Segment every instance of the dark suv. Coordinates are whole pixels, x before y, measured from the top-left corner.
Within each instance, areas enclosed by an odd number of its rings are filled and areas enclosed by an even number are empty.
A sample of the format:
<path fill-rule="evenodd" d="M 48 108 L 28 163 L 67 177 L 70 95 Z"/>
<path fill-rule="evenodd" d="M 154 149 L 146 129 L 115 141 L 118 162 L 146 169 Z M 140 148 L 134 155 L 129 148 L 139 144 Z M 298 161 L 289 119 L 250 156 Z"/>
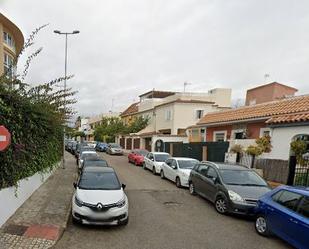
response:
<path fill-rule="evenodd" d="M 196 165 L 191 172 L 189 179 L 189 190 L 192 195 L 196 193 L 214 203 L 216 211 L 221 214 L 230 213 L 235 213 L 249 215 L 254 215 L 254 208 L 256 207 L 257 201 L 263 194 L 267 193 L 270 189 L 266 182 L 253 170 L 239 165 L 223 163 L 203 162 Z"/>

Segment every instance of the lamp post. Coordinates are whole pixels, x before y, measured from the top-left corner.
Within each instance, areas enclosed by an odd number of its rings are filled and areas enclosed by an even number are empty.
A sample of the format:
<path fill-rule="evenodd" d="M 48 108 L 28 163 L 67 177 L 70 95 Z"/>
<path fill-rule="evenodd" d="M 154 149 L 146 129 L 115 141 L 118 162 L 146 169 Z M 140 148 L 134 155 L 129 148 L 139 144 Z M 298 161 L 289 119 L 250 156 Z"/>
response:
<path fill-rule="evenodd" d="M 66 92 L 67 68 L 67 45 L 68 35 L 70 35 L 79 34 L 80 32 L 81 31 L 75 30 L 72 32 L 62 32 L 58 30 L 54 30 L 54 33 L 61 35 L 65 35 L 65 69 L 64 86 L 64 95 Z M 62 158 L 63 165 L 63 169 L 65 169 L 65 127 L 64 125 L 63 136 L 63 160 Z M 65 95 L 64 97 L 64 116 L 65 114 L 66 107 L 65 100 Z"/>

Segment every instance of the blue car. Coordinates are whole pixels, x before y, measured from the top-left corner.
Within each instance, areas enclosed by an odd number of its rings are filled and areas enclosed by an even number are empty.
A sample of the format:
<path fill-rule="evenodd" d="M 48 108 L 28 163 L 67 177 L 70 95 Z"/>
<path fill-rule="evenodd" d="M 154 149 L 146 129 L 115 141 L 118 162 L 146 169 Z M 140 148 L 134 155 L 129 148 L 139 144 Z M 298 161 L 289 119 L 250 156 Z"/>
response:
<path fill-rule="evenodd" d="M 281 186 L 262 196 L 258 201 L 256 211 L 257 212 L 255 226 L 257 233 L 263 236 L 274 234 L 286 241 L 290 244 L 299 249 L 309 249 L 309 188 Z"/>
<path fill-rule="evenodd" d="M 96 150 L 102 152 L 106 152 L 108 145 L 107 143 L 100 142 L 98 143 L 97 144 L 95 148 Z"/>

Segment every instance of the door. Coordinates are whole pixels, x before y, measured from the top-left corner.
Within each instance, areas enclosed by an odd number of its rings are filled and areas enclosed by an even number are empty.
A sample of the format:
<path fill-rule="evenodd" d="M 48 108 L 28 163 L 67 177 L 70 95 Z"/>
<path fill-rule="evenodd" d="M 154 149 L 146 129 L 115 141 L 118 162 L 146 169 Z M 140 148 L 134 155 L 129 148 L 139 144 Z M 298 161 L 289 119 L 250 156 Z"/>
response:
<path fill-rule="evenodd" d="M 215 200 L 216 193 L 217 191 L 216 182 L 218 179 L 218 175 L 215 169 L 211 166 L 209 166 L 207 171 L 205 181 L 203 187 L 204 185 L 204 192 L 208 199 L 214 202 Z"/>
<path fill-rule="evenodd" d="M 149 155 L 147 159 L 146 168 L 147 166 L 147 168 L 152 170 L 153 167 L 154 157 L 152 153 L 147 154 Z"/>
<path fill-rule="evenodd" d="M 293 235 L 291 236 L 291 229 L 295 233 L 295 226 L 296 224 L 293 217 L 296 210 L 297 206 L 300 201 L 302 197 L 300 194 L 285 190 L 282 190 L 273 195 L 271 205 L 267 205 L 267 217 L 269 224 L 271 230 L 280 237 L 285 238 L 289 240 L 293 240 Z"/>
<path fill-rule="evenodd" d="M 176 167 L 177 169 L 177 163 L 175 159 L 171 159 L 171 163 L 167 168 L 167 178 L 173 181 L 175 181 L 176 175 L 175 177 L 175 172 L 176 170 L 172 167 Z"/>
<path fill-rule="evenodd" d="M 134 161 L 135 152 L 133 151 L 131 151 L 131 152 L 128 156 L 129 161 L 132 162 Z"/>
<path fill-rule="evenodd" d="M 164 166 L 163 165 L 164 171 L 164 176 L 168 179 L 170 179 L 170 173 L 172 162 L 175 160 L 171 159 L 169 159 L 163 164 Z"/>
<path fill-rule="evenodd" d="M 196 174 L 194 174 L 194 178 L 192 180 L 195 187 L 195 191 L 200 194 L 200 195 L 205 196 L 202 190 L 203 188 L 204 182 L 203 184 L 204 179 L 203 179 L 206 175 L 206 171 L 207 173 L 208 166 L 204 164 L 200 164 L 196 171 Z"/>

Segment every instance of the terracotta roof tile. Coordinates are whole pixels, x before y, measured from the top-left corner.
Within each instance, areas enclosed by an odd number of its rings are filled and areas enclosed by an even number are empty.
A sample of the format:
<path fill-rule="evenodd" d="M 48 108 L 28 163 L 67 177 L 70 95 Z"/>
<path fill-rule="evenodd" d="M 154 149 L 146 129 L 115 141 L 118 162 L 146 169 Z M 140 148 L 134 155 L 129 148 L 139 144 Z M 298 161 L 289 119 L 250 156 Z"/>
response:
<path fill-rule="evenodd" d="M 126 110 L 122 112 L 120 116 L 125 116 L 138 112 L 138 106 L 139 102 L 137 102 L 132 104 L 126 109 Z"/>
<path fill-rule="evenodd" d="M 300 113 L 302 114 L 284 115 L 273 117 L 266 121 L 267 124 L 276 124 L 287 123 L 304 122 L 309 121 L 309 113 Z"/>
<path fill-rule="evenodd" d="M 298 113 L 309 113 L 309 95 L 305 95 L 303 96 L 293 97 L 285 99 L 264 103 L 251 106 L 240 107 L 240 108 L 224 111 L 215 112 L 207 114 L 198 122 L 198 125 L 205 124 L 211 124 L 227 122 L 236 121 L 240 121 L 249 119 L 266 118 L 281 115 L 293 114 Z"/>

